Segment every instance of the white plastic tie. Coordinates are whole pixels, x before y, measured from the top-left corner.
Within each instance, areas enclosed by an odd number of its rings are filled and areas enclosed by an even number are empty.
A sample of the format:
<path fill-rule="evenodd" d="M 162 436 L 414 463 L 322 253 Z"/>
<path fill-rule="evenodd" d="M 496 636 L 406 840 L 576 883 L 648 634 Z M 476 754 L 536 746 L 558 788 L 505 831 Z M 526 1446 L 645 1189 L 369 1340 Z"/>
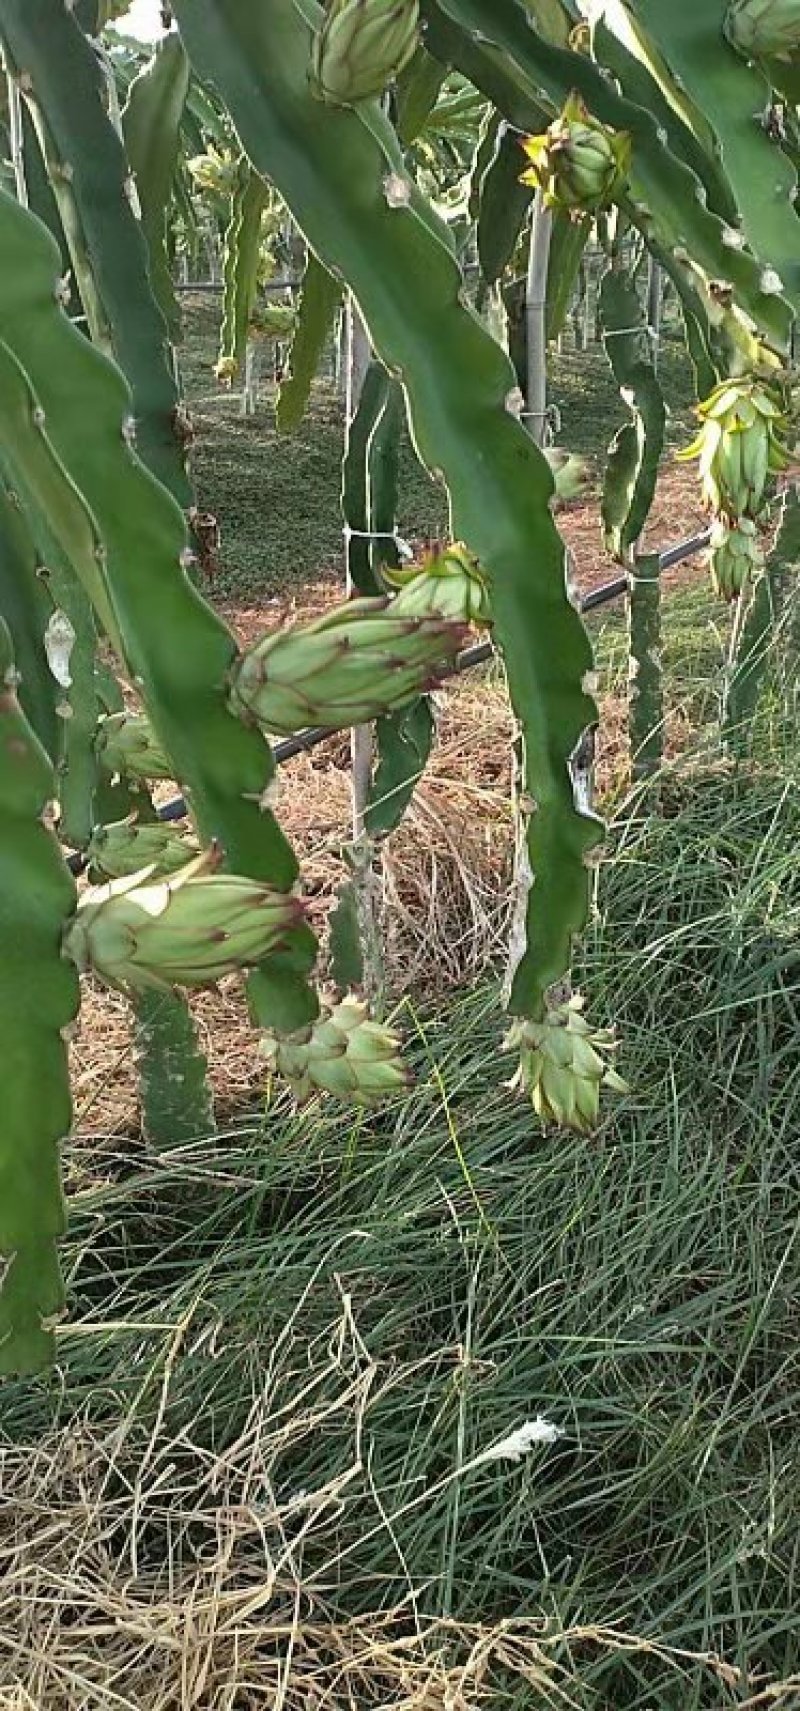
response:
<path fill-rule="evenodd" d="M 346 542 L 352 539 L 362 539 L 370 541 L 389 540 L 393 542 L 396 547 L 401 558 L 407 561 L 412 560 L 414 556 L 414 552 L 409 542 L 393 531 L 360 530 L 345 523 L 343 533 Z"/>
<path fill-rule="evenodd" d="M 659 338 L 658 330 L 648 323 L 614 329 L 604 329 L 603 334 L 604 339 L 640 334 L 648 337 L 651 341 L 658 342 Z"/>

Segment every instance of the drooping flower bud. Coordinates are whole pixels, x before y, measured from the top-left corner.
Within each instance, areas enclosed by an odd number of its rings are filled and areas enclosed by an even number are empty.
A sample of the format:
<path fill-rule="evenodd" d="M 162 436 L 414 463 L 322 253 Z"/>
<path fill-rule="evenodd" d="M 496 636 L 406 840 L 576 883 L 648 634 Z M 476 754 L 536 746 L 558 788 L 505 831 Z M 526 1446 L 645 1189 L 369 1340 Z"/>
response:
<path fill-rule="evenodd" d="M 737 51 L 748 59 L 763 58 L 775 58 L 789 60 L 800 53 L 800 0 L 731 0 L 723 25 L 726 36 Z"/>
<path fill-rule="evenodd" d="M 510 1084 L 511 1088 L 520 1088 L 531 1098 L 535 1111 L 543 1123 L 572 1129 L 583 1134 L 591 1133 L 599 1121 L 600 1090 L 603 1085 L 621 1092 L 627 1091 L 627 1085 L 606 1061 L 615 1047 L 614 1036 L 608 1030 L 593 1030 L 582 1014 L 584 1000 L 578 995 L 573 995 L 568 1002 L 549 1011 L 540 1023 L 522 1019 L 514 1023 L 504 1042 L 504 1049 L 520 1051 L 520 1064 Z"/>
<path fill-rule="evenodd" d="M 348 105 L 379 96 L 410 60 L 418 44 L 418 0 L 333 0 L 315 37 L 312 52 L 311 82 L 315 93 L 325 101 L 341 105 Z"/>
<path fill-rule="evenodd" d="M 612 130 L 593 118 L 579 94 L 573 92 L 560 115 L 543 134 L 523 139 L 522 148 L 532 163 L 520 181 L 541 190 L 545 204 L 566 211 L 573 218 L 607 207 L 629 172 L 632 146 L 630 134 Z"/>
<path fill-rule="evenodd" d="M 194 839 L 177 835 L 172 825 L 157 821 L 139 824 L 133 815 L 123 820 L 95 828 L 86 850 L 86 858 L 91 869 L 109 879 L 124 878 L 151 867 L 159 876 L 177 872 L 199 853 L 199 847 Z"/>
<path fill-rule="evenodd" d="M 188 864 L 174 877 L 159 880 L 151 868 L 85 891 L 65 935 L 64 949 L 81 971 L 91 971 L 108 986 L 124 991 L 151 988 L 167 990 L 176 986 L 201 987 L 215 984 L 224 975 L 256 965 L 268 955 L 284 948 L 293 931 L 303 923 L 303 909 L 299 899 L 243 876 L 212 871 L 220 858 L 213 852 Z"/>
<path fill-rule="evenodd" d="M 440 681 L 442 670 L 463 644 L 468 633 L 463 625 L 437 616 L 417 618 L 394 614 L 387 599 L 354 599 L 307 623 L 298 623 L 265 637 L 235 663 L 230 681 L 230 705 L 239 716 L 250 717 L 270 733 L 290 735 L 311 724 L 345 728 L 369 721 L 401 707 Z"/>
<path fill-rule="evenodd" d="M 487 626 L 491 621 L 489 593 L 477 561 L 463 543 L 454 543 L 442 551 L 434 552 L 422 565 L 383 572 L 385 578 L 397 592 L 390 609 L 393 616 L 418 617 L 437 616 L 468 624 Z"/>
<path fill-rule="evenodd" d="M 709 560 L 712 586 L 718 597 L 730 602 L 737 598 L 748 584 L 754 580 L 763 567 L 764 557 L 758 538 L 755 523 L 749 517 L 742 517 L 733 528 L 720 518 L 712 526 Z"/>
<path fill-rule="evenodd" d="M 789 419 L 776 387 L 753 375 L 721 381 L 697 409 L 702 425 L 692 444 L 677 454 L 679 460 L 699 459 L 704 504 L 716 515 L 734 522 L 743 517 L 757 519 L 763 507 L 769 475 L 786 467 L 789 461 L 784 438 Z"/>
<path fill-rule="evenodd" d="M 137 780 L 168 779 L 175 777 L 174 767 L 159 743 L 146 716 L 124 712 L 109 715 L 101 721 L 96 740 L 96 751 L 101 765 L 110 773 Z"/>
<path fill-rule="evenodd" d="M 392 1030 L 371 1020 L 364 1005 L 351 996 L 334 1005 L 323 1004 L 320 1019 L 307 1027 L 289 1035 L 263 1034 L 260 1049 L 271 1074 L 279 1076 L 289 1083 L 298 1102 L 302 1103 L 316 1092 L 326 1092 L 348 1103 L 367 1106 L 377 1105 L 408 1087 L 412 1075 L 401 1059 L 398 1038 Z"/>

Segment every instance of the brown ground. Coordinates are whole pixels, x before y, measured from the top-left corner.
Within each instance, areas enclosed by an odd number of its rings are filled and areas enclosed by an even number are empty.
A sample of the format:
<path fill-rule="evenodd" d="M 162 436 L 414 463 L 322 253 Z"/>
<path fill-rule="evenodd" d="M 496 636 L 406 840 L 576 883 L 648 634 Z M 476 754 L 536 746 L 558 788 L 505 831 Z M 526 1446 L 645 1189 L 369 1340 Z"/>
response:
<path fill-rule="evenodd" d="M 439 736 L 432 760 L 409 813 L 384 853 L 390 967 L 402 970 L 404 987 L 443 989 L 475 974 L 502 943 L 511 863 L 510 748 L 512 724 L 500 673 L 492 669 L 456 679 L 441 694 Z M 348 738 L 344 735 L 281 768 L 277 811 L 300 856 L 310 918 L 320 929 L 346 872 L 340 853 L 350 834 Z M 126 1001 L 87 983 L 79 1034 L 72 1047 L 78 1133 L 115 1135 L 136 1129 L 136 1101 Z M 230 980 L 221 990 L 192 998 L 220 1115 L 241 1107 L 258 1094 L 263 1075 L 245 1013 L 240 983 Z M 694 533 L 702 524 L 694 472 L 673 464 L 664 468 L 645 544 L 664 547 Z M 302 599 L 269 600 L 264 607 L 222 605 L 223 614 L 244 644 L 292 617 L 306 617 L 341 597 L 341 585 L 328 578 L 305 589 Z M 618 574 L 601 547 L 596 500 L 565 507 L 558 522 L 574 555 L 580 589 L 585 592 Z M 597 764 L 598 788 L 604 794 L 624 777 L 627 756 L 625 703 L 618 697 L 603 698 Z M 698 560 L 692 560 L 664 577 L 668 588 L 698 575 Z M 682 746 L 686 734 L 676 717 L 667 735 L 672 751 Z"/>

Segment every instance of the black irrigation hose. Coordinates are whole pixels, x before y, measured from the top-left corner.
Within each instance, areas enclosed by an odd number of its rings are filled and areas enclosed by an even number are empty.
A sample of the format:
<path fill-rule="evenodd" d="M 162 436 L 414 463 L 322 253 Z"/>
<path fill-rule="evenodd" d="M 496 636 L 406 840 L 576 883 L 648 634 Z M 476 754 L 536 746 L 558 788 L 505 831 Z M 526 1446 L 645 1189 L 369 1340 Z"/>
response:
<path fill-rule="evenodd" d="M 337 734 L 338 727 L 317 726 L 308 728 L 274 745 L 272 755 L 277 766 L 300 754 L 310 752 L 319 744 Z M 626 594 L 629 580 L 624 576 L 614 579 L 590 592 L 581 600 L 580 609 L 582 613 L 590 612 Z M 705 531 L 665 551 L 660 556 L 661 570 L 673 567 L 708 545 L 710 532 Z M 449 675 L 457 675 L 491 659 L 494 652 L 493 643 L 485 642 L 466 650 L 459 655 Z M 187 812 L 186 800 L 180 795 L 159 806 L 158 817 L 161 822 L 179 821 Z M 66 858 L 71 872 L 77 877 L 85 870 L 86 862 L 82 854 L 78 852 Z"/>
<path fill-rule="evenodd" d="M 673 567 L 709 545 L 711 537 L 710 530 L 705 530 L 700 533 L 677 545 L 664 551 L 660 555 L 660 567 L 662 571 Z"/>

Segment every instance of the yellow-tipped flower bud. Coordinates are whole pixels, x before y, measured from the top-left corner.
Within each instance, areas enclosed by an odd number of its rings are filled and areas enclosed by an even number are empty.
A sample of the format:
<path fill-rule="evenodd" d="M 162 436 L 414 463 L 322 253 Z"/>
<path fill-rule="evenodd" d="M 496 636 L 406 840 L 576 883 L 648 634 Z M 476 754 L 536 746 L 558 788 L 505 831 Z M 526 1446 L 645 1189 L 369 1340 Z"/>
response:
<path fill-rule="evenodd" d="M 418 43 L 418 0 L 332 0 L 326 16 L 315 37 L 312 52 L 311 82 L 315 93 L 325 101 L 341 105 L 348 105 L 379 96 L 413 56 Z"/>
<path fill-rule="evenodd" d="M 559 208 L 575 219 L 608 206 L 628 174 L 631 157 L 631 136 L 626 132 L 616 132 L 593 119 L 579 94 L 573 92 L 559 116 L 544 133 L 524 139 L 522 147 L 532 164 L 521 176 L 521 181 L 541 190 L 546 205 Z"/>
<path fill-rule="evenodd" d="M 433 554 L 420 566 L 383 572 L 386 578 L 397 592 L 390 608 L 393 616 L 419 617 L 436 616 L 465 623 L 486 626 L 491 622 L 489 593 L 477 561 L 462 543 L 455 543 Z"/>
<path fill-rule="evenodd" d="M 752 375 L 720 382 L 697 409 L 702 425 L 692 444 L 677 454 L 680 460 L 699 459 L 703 500 L 714 514 L 734 522 L 743 517 L 756 519 L 763 508 L 769 475 L 786 467 L 789 461 L 784 438 L 789 421 L 777 388 Z"/>
<path fill-rule="evenodd" d="M 722 518 L 716 521 L 711 531 L 710 567 L 712 586 L 716 595 L 729 602 L 735 600 L 749 583 L 753 581 L 763 568 L 764 558 L 758 539 L 755 523 L 749 517 L 743 517 L 731 528 Z"/>
<path fill-rule="evenodd" d="M 519 1020 L 511 1028 L 504 1043 L 505 1050 L 519 1050 L 520 1064 L 510 1084 L 511 1088 L 520 1088 L 530 1098 L 540 1121 L 588 1134 L 596 1128 L 599 1118 L 600 1091 L 604 1085 L 621 1092 L 627 1091 L 627 1085 L 608 1063 L 609 1054 L 615 1050 L 615 1039 L 609 1031 L 592 1029 L 582 1014 L 584 1000 L 575 994 L 568 1002 L 549 1011 L 541 1023 Z"/>

